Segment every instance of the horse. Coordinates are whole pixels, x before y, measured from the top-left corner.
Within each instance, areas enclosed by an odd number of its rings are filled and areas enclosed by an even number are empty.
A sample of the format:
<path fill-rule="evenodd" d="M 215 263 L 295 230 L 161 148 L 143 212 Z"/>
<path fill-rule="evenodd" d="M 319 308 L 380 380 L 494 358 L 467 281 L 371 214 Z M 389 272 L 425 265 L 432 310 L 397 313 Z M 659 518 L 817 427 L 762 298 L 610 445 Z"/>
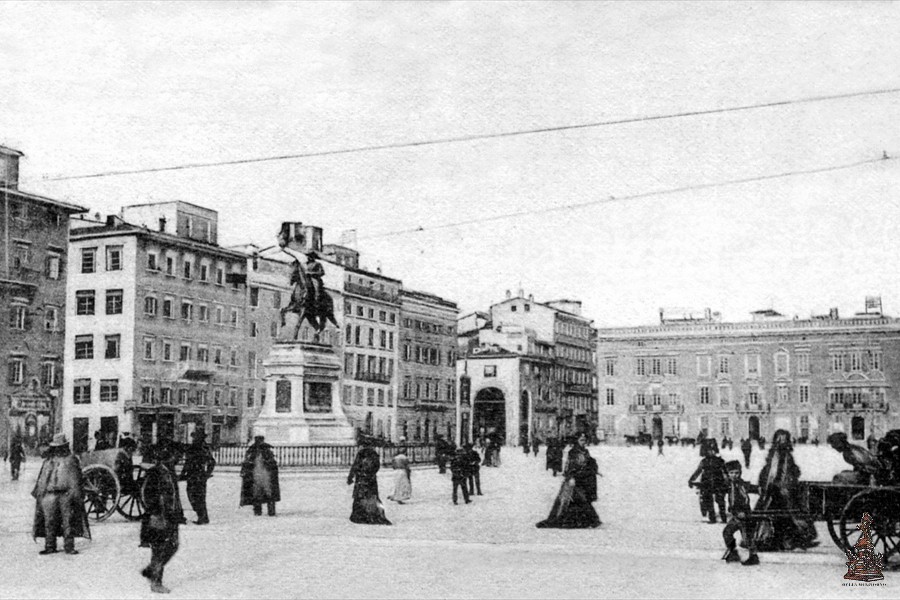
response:
<path fill-rule="evenodd" d="M 312 290 L 312 284 L 299 261 L 295 261 L 290 281 L 293 286 L 290 301 L 280 312 L 282 326 L 286 325 L 285 314 L 291 312 L 298 316 L 295 328 L 289 339 L 296 340 L 303 321 L 307 320 L 315 330 L 315 341 L 319 341 L 319 336 L 329 321 L 338 327 L 334 314 L 333 302 L 330 296 L 322 289 L 317 303 Z"/>

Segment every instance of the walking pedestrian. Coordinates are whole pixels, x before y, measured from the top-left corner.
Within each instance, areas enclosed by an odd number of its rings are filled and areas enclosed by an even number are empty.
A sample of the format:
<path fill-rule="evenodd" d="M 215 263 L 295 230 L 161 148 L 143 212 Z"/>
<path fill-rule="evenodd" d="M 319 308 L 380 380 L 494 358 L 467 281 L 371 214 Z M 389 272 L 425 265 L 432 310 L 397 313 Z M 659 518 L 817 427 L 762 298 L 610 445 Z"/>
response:
<path fill-rule="evenodd" d="M 726 485 L 723 459 L 718 455 L 718 448 L 714 439 L 704 440 L 701 449 L 702 458 L 698 467 L 689 479 L 688 486 L 693 488 L 699 476 L 700 499 L 701 513 L 711 525 L 717 523 L 715 505 L 719 506 L 719 515 L 723 523 L 727 520 L 725 499 Z"/>
<path fill-rule="evenodd" d="M 25 462 L 26 456 L 22 442 L 20 437 L 17 435 L 12 440 L 10 444 L 8 459 L 10 464 L 11 478 L 14 482 L 19 479 L 21 463 Z"/>
<path fill-rule="evenodd" d="M 74 545 L 74 537 L 91 538 L 83 497 L 83 479 L 80 462 L 77 456 L 71 453 L 65 434 L 59 433 L 53 437 L 37 478 L 32 494 L 36 501 L 35 516 L 33 524 L 33 538 L 45 537 L 45 548 L 38 554 L 47 555 L 57 552 L 57 537 L 63 537 L 65 554 L 79 554 Z"/>
<path fill-rule="evenodd" d="M 206 442 L 206 433 L 201 427 L 192 432 L 192 443 L 186 448 L 184 463 L 180 479 L 187 482 L 187 496 L 191 506 L 197 516 L 197 520 L 193 522 L 198 525 L 209 524 L 209 518 L 206 499 L 207 493 L 207 480 L 212 477 L 216 462 L 210 447 Z"/>
<path fill-rule="evenodd" d="M 392 460 L 392 464 L 395 474 L 395 483 L 393 493 L 387 498 L 400 504 L 410 499 L 412 490 L 411 481 L 411 473 L 409 460 L 405 453 L 405 449 L 401 447 Z"/>
<path fill-rule="evenodd" d="M 750 462 L 752 451 L 752 441 L 748 438 L 742 438 L 740 445 L 741 452 L 743 453 L 744 459 L 744 464 L 746 468 L 750 468 Z"/>
<path fill-rule="evenodd" d="M 350 518 L 351 522 L 362 524 L 392 525 L 391 521 L 386 518 L 385 512 L 379 496 L 377 474 L 380 467 L 380 458 L 368 439 L 364 439 L 351 468 L 347 481 L 348 485 L 354 484 L 352 512 Z"/>
<path fill-rule="evenodd" d="M 468 468 L 467 473 L 468 490 L 470 496 L 475 494 L 479 495 L 483 495 L 481 490 L 480 481 L 480 472 L 481 458 L 478 452 L 470 442 L 463 446 L 466 452 Z"/>
<path fill-rule="evenodd" d="M 564 450 L 564 443 L 561 438 L 551 438 L 548 442 L 546 453 L 546 466 L 545 470 L 550 469 L 554 477 L 560 472 L 562 471 L 562 466 Z"/>
<path fill-rule="evenodd" d="M 267 515 L 272 517 L 276 516 L 276 503 L 280 501 L 280 490 L 277 461 L 271 446 L 265 442 L 264 436 L 258 434 L 254 439 L 254 443 L 248 448 L 241 469 L 242 486 L 239 506 L 252 505 L 255 516 L 262 516 L 262 504 L 267 504 Z"/>
<path fill-rule="evenodd" d="M 169 589 L 162 584 L 164 568 L 179 549 L 179 528 L 182 516 L 177 483 L 174 472 L 167 466 L 168 452 L 157 445 L 151 445 L 145 451 L 145 459 L 153 465 L 146 473 L 143 494 L 145 505 L 140 531 L 140 546 L 152 549 L 150 563 L 140 573 L 151 582 L 151 591 L 155 593 L 169 593 Z"/>
<path fill-rule="evenodd" d="M 536 436 L 533 438 L 532 447 L 534 457 L 537 457 L 539 452 L 539 448 L 541 444 L 541 441 L 539 437 Z"/>
<path fill-rule="evenodd" d="M 461 488 L 464 501 L 467 504 L 471 502 L 469 495 L 467 476 L 469 472 L 468 462 L 470 458 L 466 450 L 462 447 L 453 457 L 450 464 L 452 484 L 452 498 L 454 505 L 458 504 L 457 489 Z"/>

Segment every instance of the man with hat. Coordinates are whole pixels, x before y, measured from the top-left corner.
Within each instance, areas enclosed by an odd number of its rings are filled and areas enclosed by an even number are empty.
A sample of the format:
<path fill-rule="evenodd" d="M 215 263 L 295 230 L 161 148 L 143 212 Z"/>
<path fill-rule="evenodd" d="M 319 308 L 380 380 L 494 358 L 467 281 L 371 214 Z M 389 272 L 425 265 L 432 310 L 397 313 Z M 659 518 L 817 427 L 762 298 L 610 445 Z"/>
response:
<path fill-rule="evenodd" d="M 859 484 L 868 485 L 880 469 L 881 465 L 877 457 L 863 447 L 849 443 L 847 436 L 844 432 L 836 432 L 828 436 L 827 441 L 832 448 L 841 453 L 845 461 L 853 467 L 853 471 L 845 470 L 834 476 L 833 481 L 839 483 Z"/>
<path fill-rule="evenodd" d="M 254 514 L 259 517 L 262 513 L 262 504 L 267 504 L 267 515 L 274 517 L 276 513 L 276 502 L 280 501 L 280 491 L 277 461 L 271 446 L 265 442 L 264 435 L 255 435 L 253 444 L 247 450 L 241 469 L 242 486 L 239 506 L 252 505 Z"/>
<path fill-rule="evenodd" d="M 209 446 L 206 442 L 206 435 L 204 429 L 198 427 L 192 434 L 192 443 L 185 448 L 184 464 L 180 479 L 187 481 L 187 495 L 191 506 L 197 515 L 197 520 L 193 522 L 198 525 L 208 524 L 209 520 L 206 503 L 207 481 L 212 476 L 216 463 Z"/>
<path fill-rule="evenodd" d="M 90 540 L 90 531 L 83 499 L 83 480 L 80 460 L 71 453 L 65 434 L 59 433 L 54 435 L 50 444 L 33 490 L 32 495 L 36 500 L 35 516 L 33 526 L 33 538 L 45 537 L 45 549 L 39 552 L 44 556 L 57 552 L 57 537 L 62 536 L 64 540 L 64 549 L 67 554 L 78 554 L 74 547 L 74 537 L 84 537 Z"/>
<path fill-rule="evenodd" d="M 305 266 L 305 271 L 309 281 L 309 289 L 313 296 L 313 300 L 317 307 L 321 300 L 324 288 L 323 279 L 325 275 L 324 267 L 318 261 L 319 256 L 316 252 L 311 251 L 307 253 L 307 262 Z"/>

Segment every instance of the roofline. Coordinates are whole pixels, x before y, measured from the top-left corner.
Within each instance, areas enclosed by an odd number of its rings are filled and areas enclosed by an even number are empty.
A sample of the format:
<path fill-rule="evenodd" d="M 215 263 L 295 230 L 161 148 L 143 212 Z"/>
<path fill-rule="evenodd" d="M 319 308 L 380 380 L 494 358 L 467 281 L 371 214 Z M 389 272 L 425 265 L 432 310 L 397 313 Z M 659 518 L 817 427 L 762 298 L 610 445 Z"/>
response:
<path fill-rule="evenodd" d="M 414 298 L 433 301 L 437 304 L 447 308 L 455 309 L 458 313 L 458 305 L 454 302 L 431 293 L 403 288 L 400 291 L 400 297 L 407 296 Z"/>
<path fill-rule="evenodd" d="M 584 316 L 573 313 L 557 307 L 551 306 L 544 302 L 539 302 L 535 300 L 530 300 L 518 296 L 506 299 L 505 299 L 491 305 L 491 307 L 497 306 L 501 304 L 515 300 L 522 300 L 532 304 L 541 306 L 550 310 L 568 315 L 587 322 L 588 324 L 592 324 L 594 320 Z M 581 301 L 575 300 L 551 300 L 550 302 L 576 302 L 581 304 Z"/>
<path fill-rule="evenodd" d="M 66 202 L 45 197 L 15 189 L 4 187 L 0 187 L 0 192 L 10 195 L 16 195 L 29 200 L 49 204 L 63 209 L 72 214 L 83 213 L 89 212 L 88 208 Z"/>
<path fill-rule="evenodd" d="M 23 152 L 6 146 L 0 145 L 0 154 L 4 154 L 19 157 L 25 156 Z"/>
<path fill-rule="evenodd" d="M 397 279 L 386 276 L 381 274 L 368 271 L 360 268 L 343 265 L 343 267 L 346 271 L 370 276 L 394 282 L 402 285 L 402 280 Z"/>
<path fill-rule="evenodd" d="M 154 231 L 147 228 L 127 223 L 117 227 L 111 227 L 104 225 L 100 227 L 87 227 L 71 231 L 69 235 L 69 241 L 77 241 L 94 238 L 124 236 L 143 236 L 153 239 L 191 247 L 197 250 L 212 252 L 246 260 L 247 254 L 218 245 L 208 244 L 170 234 Z"/>
<path fill-rule="evenodd" d="M 120 209 L 150 206 L 155 206 L 169 204 L 186 204 L 190 206 L 198 208 L 205 211 L 218 212 L 216 209 L 212 209 L 198 204 L 183 200 L 167 200 L 169 201 L 164 201 L 140 203 L 127 205 L 123 205 Z"/>

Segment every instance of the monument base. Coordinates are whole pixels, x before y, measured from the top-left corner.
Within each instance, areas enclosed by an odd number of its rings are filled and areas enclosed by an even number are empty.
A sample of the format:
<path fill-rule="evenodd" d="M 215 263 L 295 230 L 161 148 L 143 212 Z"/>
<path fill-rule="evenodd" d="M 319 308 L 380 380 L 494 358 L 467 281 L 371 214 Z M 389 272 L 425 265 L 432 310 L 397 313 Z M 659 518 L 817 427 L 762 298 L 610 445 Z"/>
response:
<path fill-rule="evenodd" d="M 340 361 L 330 346 L 322 344 L 303 342 L 278 342 L 272 348 L 268 357 L 264 362 L 266 372 L 268 401 L 253 424 L 252 429 L 254 435 L 263 435 L 268 443 L 275 445 L 354 445 L 356 441 L 355 430 L 350 424 L 340 404 L 339 385 Z"/>

